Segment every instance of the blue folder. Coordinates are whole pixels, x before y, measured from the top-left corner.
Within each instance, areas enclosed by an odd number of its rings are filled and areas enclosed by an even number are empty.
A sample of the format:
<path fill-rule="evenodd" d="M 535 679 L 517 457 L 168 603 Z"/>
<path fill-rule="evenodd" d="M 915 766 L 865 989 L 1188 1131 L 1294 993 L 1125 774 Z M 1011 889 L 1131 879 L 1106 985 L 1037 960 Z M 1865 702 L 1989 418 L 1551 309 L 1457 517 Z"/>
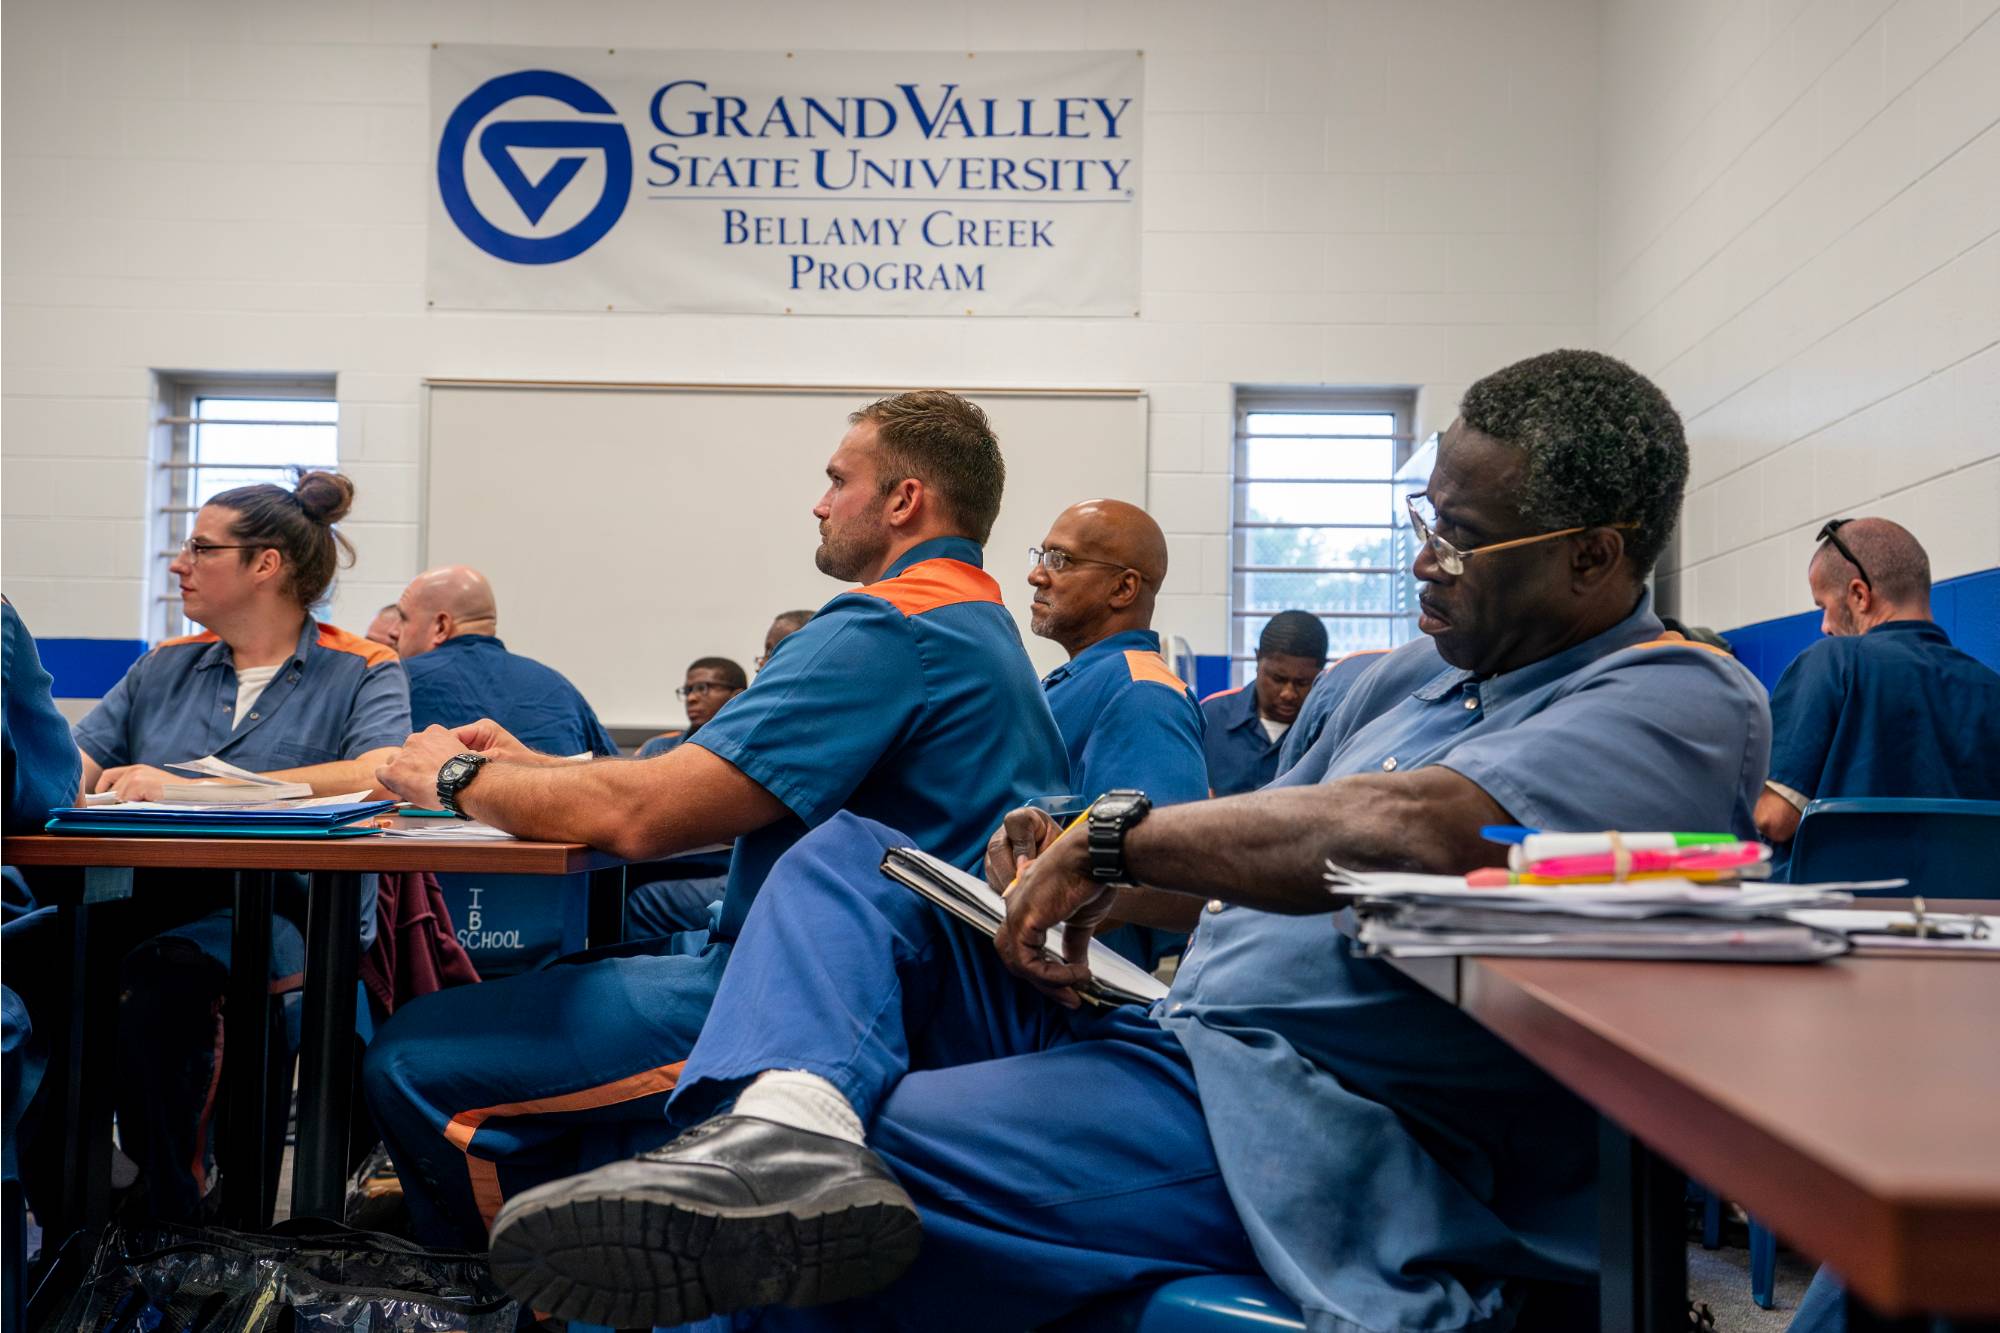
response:
<path fill-rule="evenodd" d="M 194 810 L 146 810 L 117 805 L 66 808 L 54 811 L 46 826 L 47 832 L 168 836 L 253 836 L 276 837 L 353 836 L 376 831 L 372 824 L 356 824 L 395 810 L 395 801 L 379 800 L 295 809 L 249 810 L 224 806 Z"/>

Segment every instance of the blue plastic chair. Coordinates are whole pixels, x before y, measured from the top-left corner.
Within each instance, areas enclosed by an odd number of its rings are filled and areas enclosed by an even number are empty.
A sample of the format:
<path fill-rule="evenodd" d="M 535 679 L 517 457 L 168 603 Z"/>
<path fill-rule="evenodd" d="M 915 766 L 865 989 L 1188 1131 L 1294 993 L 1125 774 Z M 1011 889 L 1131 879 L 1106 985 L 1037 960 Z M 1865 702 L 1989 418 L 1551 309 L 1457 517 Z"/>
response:
<path fill-rule="evenodd" d="M 1102 1303 L 1045 1326 L 1044 1333 L 1270 1333 L 1274 1330 L 1301 1331 L 1307 1327 L 1297 1306 L 1262 1275 L 1214 1275 L 1175 1280 L 1150 1291 Z M 1563 1329 L 1570 1333 L 1596 1333 L 1600 1323 L 1596 1287 L 1537 1282 L 1529 1288 L 1520 1328 Z"/>
<path fill-rule="evenodd" d="M 1794 839 L 1789 872 L 1792 882 L 1907 878 L 1909 887 L 1880 891 L 1890 896 L 1937 898 L 1992 897 L 2000 888 L 2000 802 L 1920 798 L 1828 798 L 1808 803 Z"/>
<path fill-rule="evenodd" d="M 1251 1333 L 1258 1330 L 1306 1330 L 1306 1325 L 1296 1305 L 1262 1275 L 1252 1276 L 1209 1276 L 1181 1279 L 1167 1284 L 1150 1294 L 1131 1329 L 1133 1333 Z"/>

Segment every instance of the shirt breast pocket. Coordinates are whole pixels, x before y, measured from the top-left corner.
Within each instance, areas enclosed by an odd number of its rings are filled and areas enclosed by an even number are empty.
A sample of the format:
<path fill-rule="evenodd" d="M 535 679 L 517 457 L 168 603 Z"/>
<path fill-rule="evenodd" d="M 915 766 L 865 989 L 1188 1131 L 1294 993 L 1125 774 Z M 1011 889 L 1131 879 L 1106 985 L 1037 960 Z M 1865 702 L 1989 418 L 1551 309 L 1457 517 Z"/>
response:
<path fill-rule="evenodd" d="M 273 742 L 264 747 L 271 758 L 266 771 L 288 769 L 318 765 L 336 761 L 342 757 L 339 752 L 329 747 L 304 744 L 294 741 Z"/>

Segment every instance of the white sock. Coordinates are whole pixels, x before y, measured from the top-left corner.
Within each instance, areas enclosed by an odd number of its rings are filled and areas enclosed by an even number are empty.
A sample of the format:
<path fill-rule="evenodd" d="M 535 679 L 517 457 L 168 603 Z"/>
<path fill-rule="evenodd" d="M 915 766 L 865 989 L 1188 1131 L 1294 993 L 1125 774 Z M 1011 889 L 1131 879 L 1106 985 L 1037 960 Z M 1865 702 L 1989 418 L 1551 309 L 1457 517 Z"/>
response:
<path fill-rule="evenodd" d="M 758 1118 L 861 1145 L 865 1143 L 863 1127 L 853 1107 L 837 1088 L 825 1079 L 803 1070 L 772 1070 L 759 1075 L 737 1098 L 733 1113 Z"/>

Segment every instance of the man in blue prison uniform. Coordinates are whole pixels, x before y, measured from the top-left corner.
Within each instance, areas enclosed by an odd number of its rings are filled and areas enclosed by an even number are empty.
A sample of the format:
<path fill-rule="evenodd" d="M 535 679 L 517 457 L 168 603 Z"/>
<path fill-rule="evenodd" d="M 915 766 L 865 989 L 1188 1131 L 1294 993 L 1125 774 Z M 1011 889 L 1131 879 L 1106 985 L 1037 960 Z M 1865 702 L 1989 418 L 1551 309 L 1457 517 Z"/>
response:
<path fill-rule="evenodd" d="M 1326 667 L 1315 680 L 1292 726 L 1286 730 L 1280 748 L 1277 771 L 1280 775 L 1289 771 L 1317 740 L 1332 712 L 1358 679 L 1384 655 L 1388 650 L 1360 650 L 1337 659 Z"/>
<path fill-rule="evenodd" d="M 1774 739 L 1771 772 L 1756 811 L 1759 830 L 1778 850 L 1776 863 L 1784 866 L 1806 804 L 1817 797 L 1919 797 L 2000 800 L 2000 675 L 1956 647 L 1931 617 L 1929 557 L 1911 533 L 1885 518 L 1829 522 L 1808 566 L 1808 580 L 1826 637 L 1805 649 L 1784 671 L 1772 696 Z"/>
<path fill-rule="evenodd" d="M 989 880 L 1015 883 L 997 950 L 875 870 L 897 831 L 845 814 L 802 840 L 772 873 L 669 1110 L 688 1133 L 662 1150 L 521 1195 L 500 1216 L 491 1242 L 495 1274 L 530 1305 L 594 1323 L 673 1324 L 732 1309 L 765 1327 L 1017 1329 L 1042 1325 L 1092 1299 L 1198 1273 L 1265 1270 L 1320 1330 L 1507 1330 L 1542 1283 L 1588 1283 L 1596 1267 L 1593 1113 L 1462 1012 L 1351 945 L 1322 879 L 1324 862 L 1457 873 L 1505 859 L 1479 828 L 1519 820 L 1554 829 L 1732 828 L 1746 834 L 1770 739 L 1762 688 L 1730 657 L 1662 635 L 1643 583 L 1677 516 L 1687 466 L 1681 423 L 1661 393 L 1627 366 L 1592 352 L 1553 352 L 1498 372 L 1469 389 L 1429 482 L 1430 524 L 1416 562 L 1426 636 L 1383 658 L 1339 707 L 1314 750 L 1325 781 L 1155 810 L 1099 803 L 1089 837 L 1062 838 L 1039 811 L 1014 811 L 988 851 Z M 1074 1008 L 1086 967 L 1041 952 L 1046 928 L 1066 921 L 1069 952 L 1129 895 L 1175 901 L 1199 924 L 1170 995 L 1152 1007 Z"/>
<path fill-rule="evenodd" d="M 683 931 L 705 930 L 726 890 L 730 848 L 722 847 L 673 858 L 665 865 L 652 868 L 659 877 L 629 884 L 624 921 L 625 939 L 632 940 L 660 937 Z M 637 751 L 639 758 L 656 758 L 688 742 L 727 702 L 748 687 L 749 677 L 734 659 L 712 656 L 695 659 L 687 668 L 682 685 L 675 692 L 686 708 L 688 727 L 649 738 Z"/>
<path fill-rule="evenodd" d="M 636 861 L 736 839 L 716 932 L 680 934 L 474 988 L 440 992 L 401 1009 L 370 1047 L 364 1081 L 368 1100 L 399 1170 L 419 1234 L 431 1243 L 479 1246 L 505 1194 L 663 1141 L 671 1134 L 660 1110 L 705 1019 L 734 941 L 773 862 L 799 839 L 843 810 L 902 823 L 917 844 L 960 865 L 977 865 L 989 829 L 1011 805 L 1068 790 L 1063 747 L 1014 624 L 980 553 L 999 507 L 1003 472 L 997 444 L 978 406 L 944 391 L 915 391 L 862 408 L 827 466 L 829 487 L 814 511 L 820 525 L 819 569 L 866 585 L 832 598 L 691 741 L 655 761 L 546 762 L 492 726 L 416 735 L 382 776 L 413 801 L 450 796 L 466 813 L 525 837 L 583 841 Z M 454 761 L 466 750 L 497 755 L 492 762 Z M 829 958 L 814 948 L 797 961 L 810 968 Z"/>
<path fill-rule="evenodd" d="M 1210 787 L 1214 795 L 1238 794 L 1268 785 L 1280 769 L 1280 748 L 1325 662 L 1328 640 L 1323 622 L 1305 611 L 1282 611 L 1268 620 L 1259 638 L 1255 671 L 1250 684 L 1209 696 L 1200 702 L 1205 722 L 1205 745 Z"/>
<path fill-rule="evenodd" d="M 4 829 L 7 834 L 38 832 L 53 809 L 73 804 L 79 791 L 81 759 L 52 697 L 52 677 L 42 666 L 35 643 L 11 603 L 0 597 L 0 756 L 4 756 Z M 25 1255 L 25 1208 L 18 1171 L 17 1130 L 39 1084 L 48 1042 L 34 1037 L 31 1010 L 62 1002 L 52 986 L 38 987 L 47 969 L 16 965 L 15 948 L 9 947 L 6 962 L 8 986 L 0 986 L 0 1116 L 4 1116 L 4 1163 L 0 1223 L 5 1229 L 5 1265 L 0 1277 L 0 1298 L 6 1301 L 6 1329 L 24 1329 Z M 52 908 L 14 918 L 11 898 L 4 933 L 10 944 L 31 942 L 51 924 Z"/>
<path fill-rule="evenodd" d="M 408 672 L 413 726 L 420 730 L 431 725 L 458 726 L 488 717 L 533 749 L 554 755 L 616 755 L 621 751 L 580 692 L 557 671 L 533 659 L 509 651 L 497 636 L 497 605 L 490 583 L 481 573 L 463 565 L 428 570 L 410 583 L 398 599 L 393 643 Z"/>
<path fill-rule="evenodd" d="M 1191 692 L 1161 657 L 1159 638 L 1150 628 L 1156 598 L 1167 574 L 1168 548 L 1158 524 L 1139 507 L 1113 499 L 1082 501 L 1060 514 L 1033 556 L 1031 630 L 1062 645 L 1072 659 L 1043 678 L 1043 687 L 1068 752 L 1072 794 L 1084 803 L 1117 788 L 1143 790 L 1161 805 L 1202 799 L 1208 794 L 1200 712 Z M 1099 938 L 1149 970 L 1182 946 L 1185 934 L 1135 922 L 1108 928 Z"/>

